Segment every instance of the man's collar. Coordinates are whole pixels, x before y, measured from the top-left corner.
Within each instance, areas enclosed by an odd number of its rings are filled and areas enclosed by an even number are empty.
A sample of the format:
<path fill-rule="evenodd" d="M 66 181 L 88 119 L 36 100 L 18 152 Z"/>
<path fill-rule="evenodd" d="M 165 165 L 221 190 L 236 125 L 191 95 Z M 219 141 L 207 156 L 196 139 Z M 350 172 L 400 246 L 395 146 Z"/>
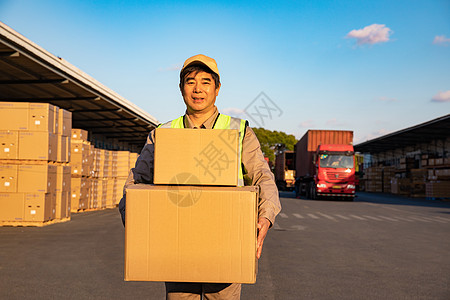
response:
<path fill-rule="evenodd" d="M 214 106 L 214 113 L 202 124 L 197 128 L 201 128 L 212 129 L 215 122 L 219 114 L 218 110 L 216 106 Z M 188 116 L 187 112 L 185 113 L 184 124 L 185 128 L 194 128 L 194 124 L 190 119 L 189 114 Z"/>

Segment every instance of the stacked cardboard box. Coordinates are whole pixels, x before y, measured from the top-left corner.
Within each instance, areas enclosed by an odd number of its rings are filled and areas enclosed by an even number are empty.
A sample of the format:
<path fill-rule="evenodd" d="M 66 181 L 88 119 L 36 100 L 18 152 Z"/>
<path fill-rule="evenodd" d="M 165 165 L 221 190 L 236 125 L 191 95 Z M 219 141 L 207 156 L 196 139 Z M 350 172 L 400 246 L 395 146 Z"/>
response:
<path fill-rule="evenodd" d="M 388 166 L 384 166 L 386 167 L 383 167 L 383 192 L 388 193 L 392 192 L 391 191 L 391 180 L 395 175 L 395 167 Z"/>
<path fill-rule="evenodd" d="M 72 212 L 77 212 L 87 210 L 97 210 L 115 207 L 119 202 L 122 196 L 122 190 L 130 169 L 130 165 L 134 166 L 138 155 L 127 151 L 114 151 L 95 148 L 88 140 L 88 132 L 81 129 L 73 129 L 72 139 L 73 143 L 72 150 L 73 162 L 72 181 Z"/>
<path fill-rule="evenodd" d="M 125 235 L 125 280 L 136 281 L 226 282 L 254 283 L 256 279 L 256 234 L 258 190 L 254 187 L 238 187 L 238 130 L 214 130 L 170 129 L 160 128 L 155 131 L 154 185 L 135 185 L 126 190 L 127 201 Z M 225 225 L 222 220 L 227 220 Z"/>
<path fill-rule="evenodd" d="M 70 181 L 68 180 L 70 155 L 69 153 L 70 145 L 71 113 L 47 103 L 32 103 L 0 102 L 0 175 L 1 179 L 0 198 L 3 208 L 0 213 L 0 223 L 8 225 L 31 225 L 40 226 L 48 223 L 53 220 L 70 220 L 69 201 Z"/>
<path fill-rule="evenodd" d="M 81 129 L 72 129 L 71 133 L 72 137 L 71 144 L 71 179 L 72 183 L 71 196 L 71 212 L 77 212 L 81 210 L 89 209 L 90 192 L 92 183 L 90 176 L 92 174 L 93 156 L 92 146 L 88 140 L 88 132 Z"/>
<path fill-rule="evenodd" d="M 416 197 L 425 197 L 425 185 L 428 174 L 428 170 L 426 169 L 411 169 L 410 171 L 411 183 L 411 195 L 409 196 Z"/>
<path fill-rule="evenodd" d="M 432 169 L 428 170 L 428 180 L 425 185 L 425 194 L 427 198 L 434 199 L 441 199 L 450 200 L 450 169 L 444 168 L 446 169 Z"/>
<path fill-rule="evenodd" d="M 370 167 L 365 170 L 365 178 L 364 176 L 365 182 L 365 191 L 370 192 L 382 192 L 382 178 L 383 180 L 382 173 L 382 167 Z"/>
<path fill-rule="evenodd" d="M 405 195 L 410 195 L 411 189 L 411 179 L 409 178 L 403 178 L 393 177 L 391 180 L 391 192 L 392 194 Z"/>

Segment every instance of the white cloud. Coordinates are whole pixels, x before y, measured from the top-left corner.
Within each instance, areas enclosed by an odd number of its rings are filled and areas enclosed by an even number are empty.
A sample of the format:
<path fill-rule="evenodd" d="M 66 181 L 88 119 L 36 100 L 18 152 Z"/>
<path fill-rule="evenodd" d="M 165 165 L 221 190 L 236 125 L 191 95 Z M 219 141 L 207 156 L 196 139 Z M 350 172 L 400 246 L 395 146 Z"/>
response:
<path fill-rule="evenodd" d="M 373 24 L 357 30 L 356 29 L 351 31 L 347 34 L 346 38 L 354 38 L 357 40 L 357 44 L 359 45 L 380 43 L 389 41 L 389 35 L 394 32 L 383 24 Z"/>
<path fill-rule="evenodd" d="M 299 125 L 300 128 L 309 128 L 314 127 L 314 124 L 313 120 L 308 120 L 301 122 Z"/>
<path fill-rule="evenodd" d="M 223 113 L 234 117 L 241 117 L 245 115 L 245 111 L 243 109 L 235 108 L 226 108 L 221 110 Z"/>
<path fill-rule="evenodd" d="M 445 35 L 440 35 L 442 36 L 435 36 L 434 41 L 433 39 L 433 44 L 443 45 L 450 44 L 450 38 L 446 38 Z"/>
<path fill-rule="evenodd" d="M 450 102 L 450 90 L 447 90 L 449 91 L 440 92 L 435 95 L 431 100 L 431 102 L 435 102 L 439 103 Z"/>

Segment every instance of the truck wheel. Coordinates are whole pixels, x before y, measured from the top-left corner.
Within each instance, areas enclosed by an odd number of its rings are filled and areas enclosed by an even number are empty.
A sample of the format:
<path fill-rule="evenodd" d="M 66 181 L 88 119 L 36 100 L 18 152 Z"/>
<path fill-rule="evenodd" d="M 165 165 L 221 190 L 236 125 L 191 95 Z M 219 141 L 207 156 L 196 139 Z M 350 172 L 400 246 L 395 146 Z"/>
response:
<path fill-rule="evenodd" d="M 316 200 L 317 198 L 316 190 L 313 183 L 312 185 L 311 183 L 311 193 L 310 191 L 311 195 L 311 199 L 313 200 Z"/>

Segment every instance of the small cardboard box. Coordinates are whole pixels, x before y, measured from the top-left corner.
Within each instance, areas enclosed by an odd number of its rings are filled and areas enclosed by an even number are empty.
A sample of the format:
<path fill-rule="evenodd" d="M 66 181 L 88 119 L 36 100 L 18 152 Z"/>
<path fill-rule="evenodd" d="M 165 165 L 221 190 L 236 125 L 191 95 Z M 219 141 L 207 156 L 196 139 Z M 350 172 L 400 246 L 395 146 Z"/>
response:
<path fill-rule="evenodd" d="M 254 283 L 256 279 L 257 267 L 256 253 L 257 217 L 257 207 L 258 191 L 257 187 L 216 187 L 182 186 L 134 185 L 127 189 L 126 194 L 127 199 L 125 235 L 125 281 L 215 282 L 220 283 Z"/>
<path fill-rule="evenodd" d="M 82 129 L 78 129 L 72 128 L 71 130 L 71 134 L 72 140 L 79 140 L 88 141 L 88 133 L 87 131 Z"/>
<path fill-rule="evenodd" d="M 154 171 L 154 184 L 212 185 L 237 186 L 238 180 L 239 131 L 228 129 L 224 130 L 214 129 L 183 129 L 157 128 L 155 132 Z"/>

